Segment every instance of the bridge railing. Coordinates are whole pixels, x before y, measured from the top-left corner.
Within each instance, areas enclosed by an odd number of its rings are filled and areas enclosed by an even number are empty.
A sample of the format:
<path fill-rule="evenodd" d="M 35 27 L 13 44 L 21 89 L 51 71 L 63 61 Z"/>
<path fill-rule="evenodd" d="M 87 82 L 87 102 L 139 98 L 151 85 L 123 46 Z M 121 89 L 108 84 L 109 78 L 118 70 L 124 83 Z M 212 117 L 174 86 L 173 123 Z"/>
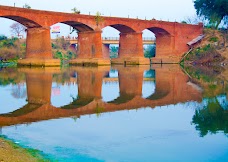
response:
<path fill-rule="evenodd" d="M 113 41 L 119 41 L 119 37 L 102 37 L 102 40 Z M 69 41 L 76 40 L 79 38 L 77 37 L 72 37 L 68 36 L 64 37 L 65 36 L 61 37 L 64 38 L 64 39 Z M 155 41 L 156 39 L 152 37 L 143 37 L 143 41 Z"/>
<path fill-rule="evenodd" d="M 119 41 L 119 37 L 102 37 L 102 40 L 111 40 L 116 41 L 114 40 Z"/>
<path fill-rule="evenodd" d="M 157 38 L 149 37 L 143 37 L 143 40 L 146 41 L 155 41 L 156 39 Z"/>

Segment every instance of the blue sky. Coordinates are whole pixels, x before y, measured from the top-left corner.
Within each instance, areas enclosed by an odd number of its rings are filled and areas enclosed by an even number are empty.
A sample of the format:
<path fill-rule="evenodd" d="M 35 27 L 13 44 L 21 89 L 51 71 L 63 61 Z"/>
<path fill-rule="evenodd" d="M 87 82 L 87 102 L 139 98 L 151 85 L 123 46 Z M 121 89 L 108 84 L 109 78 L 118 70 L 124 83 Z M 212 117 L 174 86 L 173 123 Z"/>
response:
<path fill-rule="evenodd" d="M 142 0 L 138 1 L 128 0 L 92 0 L 64 0 L 66 1 L 58 0 L 50 0 L 46 1 L 30 0 L 0 0 L 0 5 L 14 6 L 14 2 L 16 7 L 22 7 L 26 3 L 30 5 L 33 9 L 48 10 L 63 12 L 72 12 L 71 9 L 75 7 L 80 10 L 82 14 L 94 14 L 98 11 L 105 16 L 130 17 L 132 18 L 151 19 L 153 18 L 166 21 L 179 21 L 183 20 L 187 17 L 191 17 L 195 14 L 195 10 L 193 4 L 193 0 Z M 9 27 L 13 22 L 6 19 L 0 18 L 0 24 L 4 24 L 1 28 L 0 33 L 9 36 L 11 35 Z M 116 35 L 118 32 L 114 31 L 114 29 L 110 29 L 106 28 L 104 34 L 105 36 L 109 36 L 110 30 L 111 32 L 110 36 Z M 61 34 L 65 35 L 69 33 L 69 27 L 61 25 Z"/>

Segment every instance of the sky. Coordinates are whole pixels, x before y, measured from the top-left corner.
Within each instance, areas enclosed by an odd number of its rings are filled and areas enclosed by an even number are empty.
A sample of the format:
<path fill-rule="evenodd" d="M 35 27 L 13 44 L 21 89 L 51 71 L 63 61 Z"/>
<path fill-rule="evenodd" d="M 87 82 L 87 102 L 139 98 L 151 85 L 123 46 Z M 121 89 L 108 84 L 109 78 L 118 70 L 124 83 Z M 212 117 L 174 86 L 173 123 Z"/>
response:
<path fill-rule="evenodd" d="M 182 21 L 187 17 L 191 17 L 195 15 L 195 11 L 193 3 L 193 0 L 139 0 L 135 1 L 131 0 L 64 0 L 66 1 L 60 0 L 50 0 L 46 1 L 30 0 L 0 0 L 0 5 L 14 6 L 14 2 L 16 7 L 21 7 L 25 4 L 30 5 L 32 9 L 46 10 L 62 12 L 72 12 L 71 9 L 75 7 L 82 12 L 80 14 L 89 14 L 94 15 L 98 11 L 105 16 L 126 17 L 144 19 L 150 19 L 154 18 L 159 20 L 170 21 Z M 0 18 L 0 35 L 3 34 L 9 36 L 11 35 L 9 27 L 13 22 L 4 18 Z M 108 28 L 103 30 L 103 36 L 115 36 L 119 33 L 113 29 Z M 61 25 L 61 34 L 66 35 L 69 33 L 69 26 Z"/>

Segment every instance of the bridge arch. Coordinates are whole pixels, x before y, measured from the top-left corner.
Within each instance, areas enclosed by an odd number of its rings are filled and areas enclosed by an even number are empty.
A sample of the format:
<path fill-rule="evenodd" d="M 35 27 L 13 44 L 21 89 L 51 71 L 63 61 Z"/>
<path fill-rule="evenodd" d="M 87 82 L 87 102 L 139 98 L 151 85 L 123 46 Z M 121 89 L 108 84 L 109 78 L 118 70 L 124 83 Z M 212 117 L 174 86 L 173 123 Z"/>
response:
<path fill-rule="evenodd" d="M 17 22 L 23 25 L 28 28 L 33 28 L 42 27 L 40 24 L 29 18 L 19 16 L 11 15 L 0 15 L 0 18 L 4 18 L 12 20 Z"/>
<path fill-rule="evenodd" d="M 94 29 L 90 26 L 80 22 L 74 21 L 63 21 L 58 23 L 62 23 L 70 26 L 77 30 L 79 32 L 94 31 Z"/>
<path fill-rule="evenodd" d="M 104 24 L 106 25 L 102 26 L 102 29 L 109 26 L 117 30 L 121 33 L 129 33 L 136 32 L 136 30 L 135 30 L 131 27 L 122 23 L 114 24 L 116 23 L 112 24 Z"/>
<path fill-rule="evenodd" d="M 116 59 L 115 56 L 112 60 L 112 63 L 117 64 L 122 64 L 126 63 L 125 59 L 131 57 L 129 58 L 138 57 L 142 57 L 143 55 L 142 35 L 142 34 L 143 33 L 139 32 L 132 27 L 130 26 L 132 25 L 126 22 L 119 22 L 115 23 L 111 22 L 106 24 L 105 24 L 101 27 L 102 29 L 109 26 L 119 31 L 120 32 L 119 37 L 119 41 L 118 56 Z M 130 60 L 128 59 L 127 59 L 128 61 Z M 137 59 L 136 63 L 138 61 Z"/>
<path fill-rule="evenodd" d="M 167 30 L 163 28 L 159 27 L 151 27 L 147 28 L 147 29 L 155 34 L 155 37 L 157 37 L 161 35 L 171 36 L 171 33 Z"/>
<path fill-rule="evenodd" d="M 107 26 L 102 29 L 102 36 L 103 42 L 102 49 L 103 57 L 106 58 L 110 59 L 114 58 L 118 58 L 119 45 L 120 31 L 110 26 Z"/>
<path fill-rule="evenodd" d="M 168 57 L 173 54 L 173 46 L 175 41 L 174 40 L 173 33 L 171 33 L 171 31 L 162 27 L 157 26 L 155 25 L 156 26 L 147 27 L 146 29 L 153 33 L 154 33 L 156 39 L 156 43 L 155 58 L 159 59 L 159 62 L 163 63 L 162 62 L 162 58 Z"/>

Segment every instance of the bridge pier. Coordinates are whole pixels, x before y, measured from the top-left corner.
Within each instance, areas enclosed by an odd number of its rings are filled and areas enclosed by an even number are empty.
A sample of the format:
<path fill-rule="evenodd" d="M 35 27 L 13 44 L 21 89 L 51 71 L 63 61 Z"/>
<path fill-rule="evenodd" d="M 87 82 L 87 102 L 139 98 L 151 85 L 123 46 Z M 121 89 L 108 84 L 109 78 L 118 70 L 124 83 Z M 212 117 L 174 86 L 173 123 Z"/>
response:
<path fill-rule="evenodd" d="M 124 96 L 124 95 L 133 96 L 141 96 L 142 94 L 143 76 L 144 70 L 142 70 L 138 67 L 130 67 L 128 70 L 128 67 L 119 71 L 119 78 L 120 94 Z"/>
<path fill-rule="evenodd" d="M 122 64 L 127 65 L 125 64 L 134 65 L 138 65 L 142 64 L 147 65 L 145 64 L 150 64 L 150 60 L 144 57 L 143 48 L 143 44 L 142 33 L 122 33 L 120 34 L 119 49 L 119 53 L 118 58 L 112 59 L 111 62 L 113 64 Z"/>
<path fill-rule="evenodd" d="M 176 52 L 175 49 L 176 40 L 175 37 L 169 34 L 161 33 L 156 33 L 155 31 L 156 39 L 156 56 L 152 58 L 152 63 L 158 64 L 169 63 L 179 63 L 180 58 L 180 52 Z M 185 51 L 181 52 L 184 53 L 184 52 Z"/>
<path fill-rule="evenodd" d="M 102 46 L 103 46 L 102 44 L 101 31 L 88 31 L 84 32 L 79 32 L 78 35 L 78 44 L 77 53 L 78 55 L 76 59 L 70 61 L 70 64 L 73 65 L 96 65 L 94 66 L 101 65 L 110 65 L 110 60 L 109 58 L 105 58 L 103 57 Z"/>
<path fill-rule="evenodd" d="M 103 51 L 103 57 L 106 59 L 110 59 L 110 44 L 103 44 L 102 53 Z"/>
<path fill-rule="evenodd" d="M 31 72 L 26 72 L 26 82 L 28 99 L 28 103 L 33 104 L 50 104 L 51 100 L 51 96 L 52 78 L 52 73 L 46 73 L 44 69 L 38 69 L 35 71 L 36 70 L 31 70 Z"/>
<path fill-rule="evenodd" d="M 137 66 L 135 67 L 122 67 L 121 65 L 121 68 L 118 68 L 119 87 L 120 91 L 120 96 L 116 99 L 115 100 L 110 102 L 110 103 L 119 104 L 126 103 L 132 100 L 136 97 L 141 97 L 142 95 L 143 76 L 144 70 Z"/>
<path fill-rule="evenodd" d="M 58 59 L 53 59 L 52 53 L 51 46 L 50 29 L 49 29 L 41 27 L 39 28 L 28 28 L 27 30 L 26 49 L 26 54 L 25 59 L 22 59 L 18 60 L 18 65 L 27 66 L 60 66 L 60 60 Z"/>

